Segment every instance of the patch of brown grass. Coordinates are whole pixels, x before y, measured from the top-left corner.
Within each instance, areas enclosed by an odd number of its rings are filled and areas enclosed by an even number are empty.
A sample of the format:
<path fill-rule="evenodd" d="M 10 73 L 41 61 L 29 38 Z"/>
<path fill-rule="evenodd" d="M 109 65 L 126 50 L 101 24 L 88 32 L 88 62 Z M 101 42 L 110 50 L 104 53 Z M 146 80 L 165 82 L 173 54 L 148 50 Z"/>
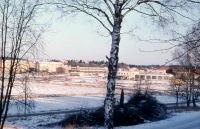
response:
<path fill-rule="evenodd" d="M 97 129 L 94 127 L 90 127 L 86 125 L 82 127 L 77 127 L 77 125 L 75 124 L 71 125 L 70 123 L 69 125 L 65 126 L 65 129 L 76 129 L 74 128 L 78 129 L 76 128 L 81 129 Z"/>
<path fill-rule="evenodd" d="M 19 127 L 18 126 L 14 126 L 6 124 L 5 123 L 3 128 L 10 129 L 19 129 Z M 0 124 L 0 126 L 1 126 L 1 125 Z"/>

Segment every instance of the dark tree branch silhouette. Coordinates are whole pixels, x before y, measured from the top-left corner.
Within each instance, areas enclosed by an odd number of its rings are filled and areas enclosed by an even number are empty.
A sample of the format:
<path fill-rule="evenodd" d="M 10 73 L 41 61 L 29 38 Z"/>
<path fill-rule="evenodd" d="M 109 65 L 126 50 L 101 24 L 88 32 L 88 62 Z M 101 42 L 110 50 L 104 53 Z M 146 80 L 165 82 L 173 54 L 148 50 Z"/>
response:
<path fill-rule="evenodd" d="M 24 57 L 25 55 L 30 54 L 34 54 L 33 52 L 42 45 L 39 41 L 44 31 L 44 26 L 39 26 L 41 25 L 37 24 L 35 19 L 37 14 L 38 14 L 38 7 L 41 5 L 38 0 L 4 0 L 0 1 L 0 27 L 1 31 L 0 38 L 1 45 L 0 48 L 1 54 L 0 52 L 1 60 L 0 64 L 1 74 L 1 78 L 0 101 L 0 123 L 1 129 L 3 128 L 5 121 L 8 112 L 11 95 L 15 80 L 17 72 L 17 68 L 19 63 Z M 5 63 L 9 61 L 10 65 L 10 66 L 6 67 Z"/>
<path fill-rule="evenodd" d="M 113 109 L 115 101 L 115 81 L 117 70 L 117 66 L 119 58 L 118 56 L 119 50 L 120 37 L 120 33 L 122 26 L 123 19 L 129 14 L 140 13 L 143 17 L 143 15 L 148 16 L 153 20 L 152 22 L 157 23 L 162 27 L 168 24 L 176 24 L 178 19 L 175 18 L 176 14 L 183 18 L 186 18 L 192 20 L 190 17 L 186 16 L 179 11 L 187 10 L 183 6 L 187 6 L 187 1 L 183 0 L 170 1 L 168 0 L 111 0 L 72 0 L 74 1 L 66 0 L 56 2 L 50 2 L 47 4 L 55 5 L 65 14 L 74 14 L 83 13 L 95 19 L 104 28 L 105 28 L 108 33 L 112 37 L 112 41 L 110 54 L 110 58 L 106 57 L 109 61 L 109 65 L 108 67 L 109 71 L 108 76 L 107 90 L 106 97 L 104 102 L 105 108 L 105 127 L 111 129 L 109 128 L 113 128 L 113 115 L 114 109 Z"/>

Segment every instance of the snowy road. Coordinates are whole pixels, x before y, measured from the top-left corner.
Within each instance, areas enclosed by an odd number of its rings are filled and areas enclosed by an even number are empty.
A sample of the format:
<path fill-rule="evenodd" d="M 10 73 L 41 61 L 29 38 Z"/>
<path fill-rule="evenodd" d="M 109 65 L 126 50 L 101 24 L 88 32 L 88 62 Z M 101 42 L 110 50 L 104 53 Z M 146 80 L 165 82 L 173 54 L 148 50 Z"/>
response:
<path fill-rule="evenodd" d="M 188 112 L 180 113 L 176 113 L 175 116 L 172 117 L 167 119 L 155 122 L 142 124 L 134 126 L 123 127 L 123 129 L 200 129 L 200 111 L 196 112 Z M 122 127 L 116 127 L 118 128 L 114 128 L 117 129 Z"/>

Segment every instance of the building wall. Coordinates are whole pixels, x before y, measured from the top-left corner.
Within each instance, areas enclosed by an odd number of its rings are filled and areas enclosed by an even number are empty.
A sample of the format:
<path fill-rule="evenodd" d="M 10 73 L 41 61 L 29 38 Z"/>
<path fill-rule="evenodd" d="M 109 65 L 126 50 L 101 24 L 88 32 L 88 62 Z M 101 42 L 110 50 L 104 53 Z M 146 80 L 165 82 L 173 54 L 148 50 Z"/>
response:
<path fill-rule="evenodd" d="M 104 67 L 80 67 L 80 72 L 89 73 L 106 73 L 107 71 L 108 70 Z"/>
<path fill-rule="evenodd" d="M 18 73 L 25 72 L 29 71 L 29 67 L 30 67 L 29 63 L 26 61 L 21 61 L 18 63 L 17 70 Z"/>
<path fill-rule="evenodd" d="M 108 71 L 107 67 L 81 67 L 77 66 L 75 67 L 69 66 L 68 68 L 70 72 L 76 72 L 91 73 L 107 73 Z"/>
<path fill-rule="evenodd" d="M 67 71 L 64 70 L 66 69 L 62 67 L 58 67 L 57 69 L 56 67 L 56 73 L 59 74 L 63 74 Z"/>
<path fill-rule="evenodd" d="M 32 61 L 28 61 L 29 67 L 31 68 L 35 68 L 35 63 Z"/>
<path fill-rule="evenodd" d="M 36 66 L 37 71 L 41 71 L 52 72 L 56 72 L 56 69 L 60 67 L 64 67 L 64 64 L 60 62 L 38 62 L 37 61 Z"/>
<path fill-rule="evenodd" d="M 125 76 L 130 77 L 134 79 L 138 79 L 142 78 L 140 79 L 153 80 L 168 80 L 172 78 L 173 76 L 172 74 L 168 74 L 164 73 L 163 74 L 153 73 L 141 73 L 137 72 L 133 71 L 135 72 L 131 71 L 118 71 L 117 74 L 117 76 Z"/>
<path fill-rule="evenodd" d="M 29 63 L 26 61 L 22 61 L 24 60 L 20 61 L 19 63 L 15 63 L 14 66 L 15 69 L 16 67 L 16 72 L 18 73 L 25 72 L 29 71 Z M 6 60 L 5 63 L 5 72 L 9 72 L 11 68 L 11 60 Z M 1 62 L 1 66 L 3 66 L 3 63 L 2 65 L 3 62 Z"/>
<path fill-rule="evenodd" d="M 70 72 L 80 72 L 79 66 L 70 66 L 72 65 L 68 66 L 69 73 Z"/>

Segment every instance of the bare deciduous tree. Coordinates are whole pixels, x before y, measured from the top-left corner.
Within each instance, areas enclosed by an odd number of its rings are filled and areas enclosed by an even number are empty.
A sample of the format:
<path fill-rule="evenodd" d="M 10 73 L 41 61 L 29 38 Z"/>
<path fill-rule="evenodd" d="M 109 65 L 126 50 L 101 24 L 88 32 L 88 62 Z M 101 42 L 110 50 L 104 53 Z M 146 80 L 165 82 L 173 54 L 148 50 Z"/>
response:
<path fill-rule="evenodd" d="M 187 104 L 189 107 L 189 102 L 192 100 L 194 106 L 196 106 L 195 102 L 196 96 L 199 94 L 195 91 L 198 91 L 198 81 L 196 81 L 196 77 L 199 76 L 197 71 L 197 67 L 199 67 L 200 57 L 199 46 L 200 48 L 200 32 L 199 27 L 200 29 L 200 23 L 196 24 L 198 25 L 195 25 L 188 30 L 186 36 L 183 37 L 185 42 L 181 43 L 178 48 L 177 47 L 173 53 L 173 57 L 177 62 L 179 64 L 183 67 L 184 71 L 188 73 L 183 75 L 186 76 L 181 78 L 184 82 L 185 80 L 185 88 Z"/>
<path fill-rule="evenodd" d="M 36 23 L 36 19 L 35 19 L 38 13 L 38 9 L 39 5 L 41 5 L 38 0 L 3 0 L 1 1 L 0 2 L 0 40 L 1 44 L 0 48 L 1 54 L 0 52 L 1 60 L 1 73 L 0 106 L 0 123 L 1 129 L 3 128 L 8 111 L 11 97 L 12 89 L 13 88 L 17 72 L 17 68 L 19 63 L 24 57 L 24 56 L 29 54 L 32 55 L 36 50 L 41 45 L 39 41 L 44 31 L 44 26 L 40 26 L 40 25 Z M 6 62 L 9 62 L 10 65 L 6 67 Z"/>
<path fill-rule="evenodd" d="M 113 109 L 115 101 L 115 81 L 117 70 L 117 66 L 119 58 L 118 56 L 121 30 L 123 19 L 129 14 L 139 13 L 143 16 L 152 18 L 152 23 L 158 23 L 162 28 L 167 24 L 172 23 L 176 23 L 177 19 L 173 16 L 178 15 L 184 18 L 190 18 L 184 15 L 179 11 L 188 9 L 183 7 L 187 5 L 187 1 L 183 0 L 169 1 L 171 0 L 113 0 L 64 0 L 56 2 L 49 2 L 49 4 L 53 4 L 57 6 L 64 14 L 73 14 L 75 15 L 79 13 L 83 13 L 91 17 L 99 22 L 99 24 L 103 26 L 108 33 L 112 38 L 112 42 L 110 54 L 110 58 L 106 56 L 109 61 L 109 65 L 108 67 L 109 71 L 108 76 L 107 91 L 105 101 L 104 103 L 105 107 L 105 128 L 113 128 L 113 115 L 114 109 Z"/>
<path fill-rule="evenodd" d="M 174 94 L 174 95 L 176 98 L 176 103 L 178 107 L 178 101 L 181 96 L 181 94 L 183 87 L 181 83 L 179 82 L 171 82 L 170 85 L 172 89 L 172 93 L 175 93 Z M 173 94 L 172 94 L 172 95 L 173 95 Z"/>

